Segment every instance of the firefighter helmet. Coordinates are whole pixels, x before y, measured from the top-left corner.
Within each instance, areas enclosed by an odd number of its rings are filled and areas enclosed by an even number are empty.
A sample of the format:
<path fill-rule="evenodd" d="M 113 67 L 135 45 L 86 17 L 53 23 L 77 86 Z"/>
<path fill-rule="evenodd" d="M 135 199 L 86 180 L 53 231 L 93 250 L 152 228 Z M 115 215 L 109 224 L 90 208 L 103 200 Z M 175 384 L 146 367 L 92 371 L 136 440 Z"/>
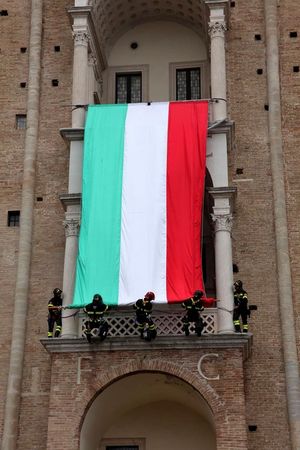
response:
<path fill-rule="evenodd" d="M 58 288 L 56 288 L 53 290 L 53 294 L 57 296 L 60 296 L 62 294 L 62 290 Z"/>
<path fill-rule="evenodd" d="M 103 301 L 102 296 L 99 294 L 95 294 L 93 297 L 93 301 L 99 301 L 101 304 Z"/>
<path fill-rule="evenodd" d="M 144 297 L 144 299 L 145 299 L 150 301 L 155 300 L 155 294 L 152 292 L 150 291 L 146 293 Z"/>
<path fill-rule="evenodd" d="M 203 297 L 204 293 L 204 292 L 200 290 L 196 290 L 193 295 L 196 299 L 199 299 Z"/>
<path fill-rule="evenodd" d="M 242 289 L 243 285 L 242 281 L 240 280 L 236 280 L 238 281 L 234 282 L 234 289 Z"/>

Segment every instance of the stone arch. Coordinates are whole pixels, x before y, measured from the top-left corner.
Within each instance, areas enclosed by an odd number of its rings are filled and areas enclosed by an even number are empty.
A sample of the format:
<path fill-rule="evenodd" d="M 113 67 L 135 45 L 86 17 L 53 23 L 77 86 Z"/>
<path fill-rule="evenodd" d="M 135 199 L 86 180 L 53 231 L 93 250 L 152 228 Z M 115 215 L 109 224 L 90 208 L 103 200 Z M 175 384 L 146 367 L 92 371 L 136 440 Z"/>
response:
<path fill-rule="evenodd" d="M 158 373 L 172 376 L 185 383 L 195 390 L 202 398 L 210 410 L 214 421 L 215 432 L 217 436 L 222 434 L 221 428 L 226 424 L 226 413 L 225 404 L 213 387 L 205 380 L 201 378 L 197 371 L 193 372 L 175 363 L 168 361 L 164 361 L 160 359 L 142 358 L 132 361 L 132 360 L 120 365 L 111 367 L 111 370 L 103 372 L 96 376 L 93 385 L 96 393 L 89 399 L 85 407 L 78 425 L 79 436 L 80 436 L 84 422 L 90 408 L 99 395 L 101 395 L 105 390 L 116 382 L 124 378 L 144 373 Z"/>

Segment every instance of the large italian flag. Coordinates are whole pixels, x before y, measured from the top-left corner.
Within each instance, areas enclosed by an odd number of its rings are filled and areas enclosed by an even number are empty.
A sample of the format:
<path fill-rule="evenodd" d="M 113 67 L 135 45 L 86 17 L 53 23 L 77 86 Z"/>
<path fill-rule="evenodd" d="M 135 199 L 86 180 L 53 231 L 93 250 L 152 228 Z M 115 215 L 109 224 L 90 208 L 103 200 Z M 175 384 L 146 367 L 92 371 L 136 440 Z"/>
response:
<path fill-rule="evenodd" d="M 73 307 L 79 307 L 91 302 L 94 293 L 100 293 L 107 304 L 129 304 L 144 296 L 147 291 L 154 291 L 157 303 L 177 302 L 191 296 L 195 289 L 203 289 L 201 254 L 201 224 L 204 189 L 208 102 L 194 102 L 186 102 L 116 105 L 95 105 L 89 107 L 84 139 L 82 213 Z"/>

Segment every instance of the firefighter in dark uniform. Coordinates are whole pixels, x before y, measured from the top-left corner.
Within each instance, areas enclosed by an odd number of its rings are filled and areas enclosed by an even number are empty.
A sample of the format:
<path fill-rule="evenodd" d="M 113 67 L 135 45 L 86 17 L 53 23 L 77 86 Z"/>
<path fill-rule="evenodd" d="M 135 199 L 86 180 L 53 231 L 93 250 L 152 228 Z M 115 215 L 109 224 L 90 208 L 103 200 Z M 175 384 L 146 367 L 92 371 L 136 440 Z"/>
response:
<path fill-rule="evenodd" d="M 145 340 L 150 341 L 156 337 L 157 333 L 155 325 L 151 317 L 152 307 L 152 301 L 155 300 L 155 294 L 152 292 L 147 292 L 144 297 L 144 299 L 138 299 L 133 307 L 136 312 L 136 321 L 138 326 L 138 330 L 142 339 L 144 339 L 144 332 L 146 328 L 146 335 Z"/>
<path fill-rule="evenodd" d="M 62 317 L 61 313 L 62 307 L 62 290 L 56 287 L 53 291 L 53 297 L 49 300 L 48 305 L 48 338 L 52 338 L 53 334 L 54 324 L 56 324 L 55 333 L 54 337 L 59 337 L 60 334 L 62 329 Z"/>
<path fill-rule="evenodd" d="M 186 336 L 189 336 L 190 332 L 189 328 L 191 323 L 195 323 L 195 333 L 200 337 L 203 330 L 204 326 L 203 320 L 200 315 L 200 312 L 204 310 L 202 298 L 204 294 L 201 290 L 196 290 L 193 296 L 183 301 L 181 305 L 186 310 L 186 314 L 183 318 L 183 329 Z"/>
<path fill-rule="evenodd" d="M 88 320 L 86 323 L 86 330 L 85 332 L 88 342 L 91 343 L 92 332 L 94 329 L 98 329 L 100 338 L 103 341 L 106 337 L 108 332 L 108 324 L 104 318 L 104 314 L 108 311 L 108 306 L 103 303 L 103 300 L 100 294 L 95 294 L 91 303 L 85 306 L 84 313 L 88 316 Z"/>
<path fill-rule="evenodd" d="M 248 333 L 248 323 L 247 319 L 248 315 L 248 299 L 247 292 L 243 288 L 243 284 L 241 280 L 239 280 L 234 283 L 233 287 L 234 291 L 234 300 L 233 321 L 235 332 L 241 332 L 240 319 L 241 316 L 242 322 L 242 328 L 244 333 Z"/>

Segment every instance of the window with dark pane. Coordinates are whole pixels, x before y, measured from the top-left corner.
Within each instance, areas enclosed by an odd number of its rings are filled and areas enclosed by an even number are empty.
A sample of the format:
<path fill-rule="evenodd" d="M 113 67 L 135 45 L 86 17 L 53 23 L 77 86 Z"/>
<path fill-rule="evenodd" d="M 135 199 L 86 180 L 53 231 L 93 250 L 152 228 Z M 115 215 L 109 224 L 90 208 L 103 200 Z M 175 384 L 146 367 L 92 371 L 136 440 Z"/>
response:
<path fill-rule="evenodd" d="M 182 101 L 183 100 L 196 100 L 201 98 L 201 87 L 200 72 L 200 68 L 187 68 L 183 69 L 176 69 L 176 100 Z"/>
<path fill-rule="evenodd" d="M 116 74 L 116 103 L 140 103 L 142 100 L 142 75 L 139 71 L 138 73 L 122 73 Z"/>
<path fill-rule="evenodd" d="M 16 117 L 16 128 L 19 129 L 26 129 L 27 122 L 27 118 L 26 114 L 17 114 Z"/>
<path fill-rule="evenodd" d="M 139 450 L 139 446 L 134 445 L 130 446 L 132 445 L 118 446 L 113 445 L 111 446 L 106 446 L 106 450 Z"/>
<path fill-rule="evenodd" d="M 20 211 L 8 211 L 7 225 L 10 227 L 15 227 L 19 226 L 20 220 Z"/>

